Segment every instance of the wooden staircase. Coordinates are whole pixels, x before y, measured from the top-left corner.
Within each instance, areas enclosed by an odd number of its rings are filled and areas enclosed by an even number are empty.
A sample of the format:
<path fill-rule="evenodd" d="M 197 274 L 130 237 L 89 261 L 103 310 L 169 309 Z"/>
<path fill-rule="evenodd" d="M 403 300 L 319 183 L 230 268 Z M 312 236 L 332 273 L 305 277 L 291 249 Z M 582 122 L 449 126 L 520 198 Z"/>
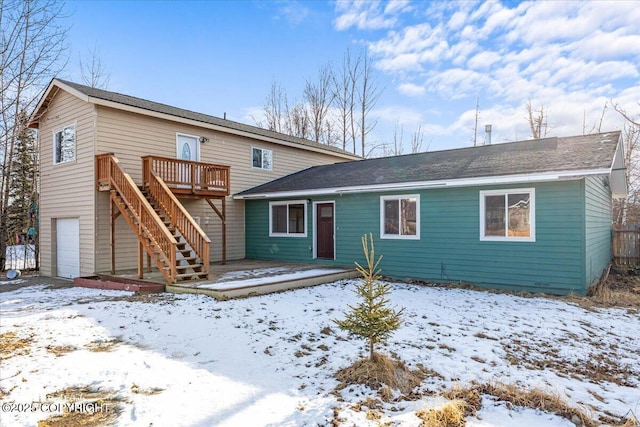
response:
<path fill-rule="evenodd" d="M 208 270 L 201 259 L 197 255 L 180 231 L 163 208 L 151 195 L 148 189 L 140 188 L 140 191 L 147 200 L 165 226 L 176 240 L 176 281 L 204 279 L 208 278 Z"/>
<path fill-rule="evenodd" d="M 151 172 L 151 183 L 147 180 L 144 187 L 138 187 L 120 165 L 116 157 L 112 154 L 96 155 L 96 178 L 98 191 L 109 191 L 111 203 L 117 207 L 118 215 L 122 215 L 136 235 L 139 241 L 138 266 L 139 276 L 142 276 L 142 265 L 143 249 L 148 254 L 169 283 L 208 278 L 209 270 L 209 252 L 210 240 L 171 192 L 161 179 Z"/>

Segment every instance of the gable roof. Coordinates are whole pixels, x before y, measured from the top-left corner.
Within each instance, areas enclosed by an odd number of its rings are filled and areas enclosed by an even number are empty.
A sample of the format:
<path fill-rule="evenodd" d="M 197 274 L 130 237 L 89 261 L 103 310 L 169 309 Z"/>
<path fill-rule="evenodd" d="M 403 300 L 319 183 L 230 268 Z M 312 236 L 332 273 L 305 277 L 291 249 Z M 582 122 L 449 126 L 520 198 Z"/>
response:
<path fill-rule="evenodd" d="M 236 194 L 233 198 L 242 199 L 272 197 L 290 197 L 318 194 L 429 188 L 433 187 L 460 186 L 540 181 L 590 175 L 611 175 L 613 194 L 626 193 L 626 185 L 620 131 L 568 137 L 559 137 L 439 151 L 399 156 L 362 160 L 312 167 Z"/>
<path fill-rule="evenodd" d="M 341 149 L 302 138 L 295 137 L 261 128 L 176 107 L 110 91 L 95 88 L 56 78 L 52 80 L 32 114 L 30 122 L 32 127 L 37 127 L 38 120 L 60 88 L 82 99 L 87 102 L 119 109 L 123 109 L 145 115 L 150 115 L 176 121 L 184 122 L 202 127 L 210 128 L 229 133 L 239 134 L 266 141 L 310 150 L 323 152 L 347 159 L 357 159 L 361 157 Z"/>

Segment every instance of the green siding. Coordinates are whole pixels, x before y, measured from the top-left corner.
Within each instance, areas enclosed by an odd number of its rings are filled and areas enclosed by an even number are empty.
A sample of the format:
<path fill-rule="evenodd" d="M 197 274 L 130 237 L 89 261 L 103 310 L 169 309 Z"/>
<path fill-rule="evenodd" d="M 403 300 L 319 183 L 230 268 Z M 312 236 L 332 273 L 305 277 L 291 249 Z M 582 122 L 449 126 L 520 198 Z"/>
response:
<path fill-rule="evenodd" d="M 605 181 L 600 177 L 589 177 L 585 179 L 585 245 L 586 249 L 585 260 L 585 286 L 589 287 L 599 280 L 604 270 L 612 260 L 611 235 L 611 224 L 612 220 L 611 215 L 611 193 L 609 188 Z"/>
<path fill-rule="evenodd" d="M 427 281 L 462 282 L 484 287 L 563 294 L 574 292 L 584 294 L 593 276 L 601 273 L 601 265 L 610 252 L 609 240 L 604 238 L 609 229 L 604 217 L 608 206 L 600 200 L 606 196 L 596 181 L 586 183 L 583 179 L 534 184 L 440 189 L 400 192 L 345 194 L 327 198 L 313 198 L 314 202 L 324 200 L 336 201 L 336 261 L 317 260 L 322 263 L 353 266 L 354 261 L 363 262 L 360 236 L 366 233 L 373 232 L 377 253 L 383 255 L 381 266 L 383 275 L 400 279 L 410 278 Z M 511 188 L 535 188 L 536 224 L 536 242 L 508 242 L 480 241 L 479 194 L 481 190 L 504 189 Z M 313 262 L 312 203 L 309 203 L 309 232 L 307 238 L 269 238 L 268 233 L 268 200 L 250 201 L 246 202 L 246 253 L 248 258 Z M 421 240 L 380 239 L 380 195 L 420 194 Z M 585 252 L 585 241 L 594 247 Z M 591 198 L 585 201 L 585 185 Z M 585 222 L 585 210 L 589 219 Z M 589 234 L 585 238 L 585 226 Z"/>

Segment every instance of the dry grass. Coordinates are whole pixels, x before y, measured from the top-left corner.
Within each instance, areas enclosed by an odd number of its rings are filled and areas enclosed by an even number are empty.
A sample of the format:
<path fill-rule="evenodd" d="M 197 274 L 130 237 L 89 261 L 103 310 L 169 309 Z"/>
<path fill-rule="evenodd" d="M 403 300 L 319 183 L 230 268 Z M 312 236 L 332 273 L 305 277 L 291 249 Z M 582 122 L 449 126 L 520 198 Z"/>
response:
<path fill-rule="evenodd" d="M 142 388 L 136 384 L 134 383 L 131 387 L 131 392 L 135 394 L 146 395 L 155 395 L 160 393 L 165 390 L 162 388 L 154 387 L 146 388 Z"/>
<path fill-rule="evenodd" d="M 24 355 L 29 353 L 31 344 L 33 343 L 33 339 L 31 337 L 27 338 L 19 338 L 15 332 L 10 331 L 0 334 L 0 361 L 9 359 L 10 358 L 16 356 Z"/>
<path fill-rule="evenodd" d="M 47 399 L 58 399 L 61 403 L 70 405 L 75 404 L 78 410 L 70 411 L 65 409 L 63 415 L 54 415 L 44 420 L 38 421 L 37 427 L 73 427 L 77 426 L 94 427 L 109 426 L 114 424 L 121 411 L 120 404 L 125 401 L 113 391 L 85 386 L 83 387 L 71 387 L 52 393 L 46 395 Z"/>
<path fill-rule="evenodd" d="M 352 365 L 337 372 L 335 377 L 342 384 L 337 388 L 341 389 L 350 384 L 361 384 L 366 385 L 375 390 L 385 385 L 393 389 L 398 390 L 404 394 L 408 394 L 421 383 L 425 376 L 420 369 L 410 370 L 402 360 L 392 359 L 380 354 L 375 354 L 373 362 L 367 358 L 358 360 Z"/>
<path fill-rule="evenodd" d="M 465 414 L 467 410 L 467 403 L 463 400 L 453 400 L 442 407 L 437 409 L 420 410 L 416 412 L 416 416 L 421 420 L 420 427 L 463 427 L 466 425 Z"/>
<path fill-rule="evenodd" d="M 475 416 L 482 406 L 482 397 L 478 387 L 462 387 L 459 385 L 455 385 L 453 389 L 447 391 L 442 395 L 446 398 L 453 401 L 464 401 L 466 404 L 464 408 L 464 416 Z"/>
<path fill-rule="evenodd" d="M 610 284 L 607 284 L 595 287 L 589 296 L 591 300 L 599 305 L 608 306 L 619 306 L 640 308 L 640 288 L 636 291 L 631 291 L 624 289 L 616 289 Z"/>
<path fill-rule="evenodd" d="M 52 352 L 55 356 L 59 357 L 63 355 L 76 350 L 76 348 L 71 346 L 55 346 L 47 345 L 46 347 L 47 351 Z"/>
<path fill-rule="evenodd" d="M 442 395 L 450 399 L 463 400 L 467 405 L 465 409 L 465 415 L 474 415 L 481 407 L 481 395 L 490 395 L 500 400 L 516 406 L 539 410 L 555 414 L 572 421 L 579 420 L 584 427 L 595 427 L 600 424 L 595 421 L 581 408 L 570 406 L 558 393 L 550 392 L 537 388 L 530 390 L 524 390 L 513 384 L 495 383 L 491 384 L 473 384 L 467 387 L 456 387 Z"/>
<path fill-rule="evenodd" d="M 104 341 L 93 341 L 85 345 L 88 350 L 94 352 L 107 352 L 111 351 L 118 345 L 123 341 L 113 338 L 115 339 L 111 339 Z"/>
<path fill-rule="evenodd" d="M 615 427 L 639 427 L 640 423 L 636 417 L 630 416 L 624 420 L 622 424 L 620 424 Z"/>

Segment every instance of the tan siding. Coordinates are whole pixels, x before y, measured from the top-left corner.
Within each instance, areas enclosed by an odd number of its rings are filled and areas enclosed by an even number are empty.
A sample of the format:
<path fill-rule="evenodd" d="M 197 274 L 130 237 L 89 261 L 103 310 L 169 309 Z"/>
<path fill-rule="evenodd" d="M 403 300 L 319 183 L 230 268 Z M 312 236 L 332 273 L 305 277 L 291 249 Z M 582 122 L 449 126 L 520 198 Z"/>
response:
<path fill-rule="evenodd" d="M 94 272 L 94 187 L 94 107 L 61 90 L 49 106 L 48 110 L 41 119 L 39 129 L 41 174 L 40 223 L 40 240 L 41 272 L 45 275 L 55 275 L 55 238 L 52 234 L 52 221 L 56 218 L 80 218 L 80 275 L 86 275 Z M 72 124 L 76 125 L 76 161 L 53 165 L 53 132 Z"/>
<path fill-rule="evenodd" d="M 240 136 L 122 111 L 98 105 L 97 153 L 113 152 L 136 183 L 141 184 L 141 157 L 147 155 L 176 157 L 176 133 L 208 137 L 209 141 L 200 145 L 201 161 L 231 166 L 231 194 L 235 193 L 314 165 L 339 162 L 345 160 L 334 156 L 257 140 Z M 235 201 L 227 197 L 227 259 L 244 259 L 244 201 Z M 205 201 L 182 201 L 193 216 L 201 217 L 201 225 L 212 241 L 211 261 L 221 260 L 221 221 Z M 110 265 L 108 196 L 98 198 L 97 271 L 107 271 Z M 137 240 L 124 221 L 119 218 L 116 229 L 117 265 L 119 269 L 135 268 L 137 260 Z M 273 172 L 251 168 L 251 150 L 253 146 L 273 151 Z M 216 206 L 220 207 L 220 202 L 216 200 Z"/>

